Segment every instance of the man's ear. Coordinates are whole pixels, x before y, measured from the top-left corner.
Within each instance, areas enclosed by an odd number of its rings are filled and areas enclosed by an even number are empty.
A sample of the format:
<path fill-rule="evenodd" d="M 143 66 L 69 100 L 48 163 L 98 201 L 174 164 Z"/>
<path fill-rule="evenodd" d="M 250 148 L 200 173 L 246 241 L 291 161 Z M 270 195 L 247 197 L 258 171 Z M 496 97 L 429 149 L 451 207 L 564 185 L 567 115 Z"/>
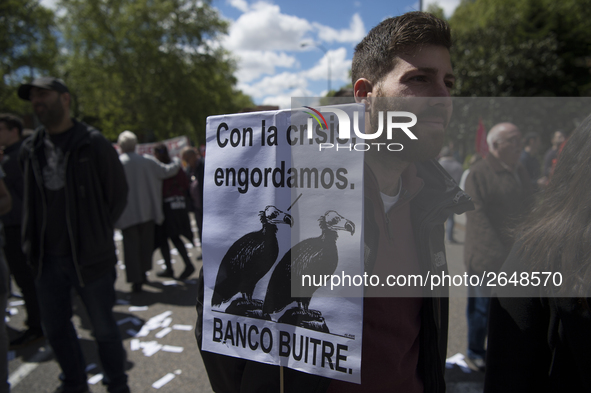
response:
<path fill-rule="evenodd" d="M 359 78 L 355 83 L 353 87 L 354 90 L 355 102 L 360 103 L 372 96 L 373 84 L 368 80 L 364 78 Z"/>

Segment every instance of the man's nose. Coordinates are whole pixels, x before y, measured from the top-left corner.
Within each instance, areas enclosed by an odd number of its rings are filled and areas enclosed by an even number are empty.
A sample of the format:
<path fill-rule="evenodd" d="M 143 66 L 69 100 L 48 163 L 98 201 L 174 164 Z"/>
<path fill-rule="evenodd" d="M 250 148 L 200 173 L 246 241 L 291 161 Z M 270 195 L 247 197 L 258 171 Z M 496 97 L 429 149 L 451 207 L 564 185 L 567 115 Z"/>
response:
<path fill-rule="evenodd" d="M 434 97 L 451 97 L 451 93 L 450 89 L 443 80 L 442 82 L 438 82 L 433 85 L 432 90 L 431 96 Z"/>
<path fill-rule="evenodd" d="M 429 100 L 429 105 L 431 106 L 435 106 L 443 108 L 448 109 L 453 107 L 452 97 L 448 94 L 445 95 L 432 95 L 430 99 Z"/>

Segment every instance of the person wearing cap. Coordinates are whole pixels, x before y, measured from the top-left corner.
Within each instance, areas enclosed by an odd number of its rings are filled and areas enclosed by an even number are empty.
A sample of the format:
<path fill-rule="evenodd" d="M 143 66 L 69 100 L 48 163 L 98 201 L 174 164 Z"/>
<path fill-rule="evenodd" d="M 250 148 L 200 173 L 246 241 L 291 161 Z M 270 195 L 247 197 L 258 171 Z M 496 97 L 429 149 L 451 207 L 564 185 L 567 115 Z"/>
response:
<path fill-rule="evenodd" d="M 35 272 L 42 326 L 61 369 L 61 384 L 55 392 L 73 393 L 88 392 L 86 367 L 78 337 L 72 322 L 71 288 L 76 290 L 85 306 L 92 325 L 104 376 L 103 382 L 111 393 L 130 392 L 124 367 L 126 355 L 112 309 L 116 299 L 114 284 L 116 277 L 116 248 L 113 240 L 114 224 L 126 207 L 128 188 L 124 172 L 116 151 L 99 131 L 70 117 L 70 92 L 62 80 L 50 77 L 42 77 L 19 87 L 18 94 L 21 99 L 31 101 L 33 110 L 42 125 L 22 145 L 19 158 L 24 178 L 23 216 L 22 229 L 23 250 Z"/>

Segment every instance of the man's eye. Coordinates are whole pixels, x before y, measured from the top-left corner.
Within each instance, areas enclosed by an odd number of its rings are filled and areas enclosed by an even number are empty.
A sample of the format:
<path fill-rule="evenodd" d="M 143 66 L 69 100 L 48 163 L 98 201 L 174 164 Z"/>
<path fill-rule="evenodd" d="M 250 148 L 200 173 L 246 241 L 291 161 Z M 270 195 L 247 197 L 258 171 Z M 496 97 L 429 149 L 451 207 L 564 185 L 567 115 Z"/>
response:
<path fill-rule="evenodd" d="M 446 81 L 445 83 L 448 88 L 452 89 L 454 86 L 454 82 L 450 81 Z"/>
<path fill-rule="evenodd" d="M 426 82 L 427 80 L 427 78 L 425 76 L 421 75 L 417 76 L 415 76 L 409 79 L 411 80 L 421 82 Z"/>

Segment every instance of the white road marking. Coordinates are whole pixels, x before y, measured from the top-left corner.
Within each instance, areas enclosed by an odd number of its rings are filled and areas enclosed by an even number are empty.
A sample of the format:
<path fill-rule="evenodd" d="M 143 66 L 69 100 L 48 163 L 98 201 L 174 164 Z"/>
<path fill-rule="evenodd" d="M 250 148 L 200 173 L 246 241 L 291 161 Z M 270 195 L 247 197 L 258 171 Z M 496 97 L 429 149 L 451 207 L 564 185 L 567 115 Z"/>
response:
<path fill-rule="evenodd" d="M 23 363 L 17 370 L 10 374 L 9 378 L 9 382 L 12 388 L 13 388 L 29 375 L 32 371 L 38 367 L 41 362 L 43 362 L 52 356 L 52 351 L 48 345 L 44 350 L 40 350 L 34 355 L 28 361 Z"/>

